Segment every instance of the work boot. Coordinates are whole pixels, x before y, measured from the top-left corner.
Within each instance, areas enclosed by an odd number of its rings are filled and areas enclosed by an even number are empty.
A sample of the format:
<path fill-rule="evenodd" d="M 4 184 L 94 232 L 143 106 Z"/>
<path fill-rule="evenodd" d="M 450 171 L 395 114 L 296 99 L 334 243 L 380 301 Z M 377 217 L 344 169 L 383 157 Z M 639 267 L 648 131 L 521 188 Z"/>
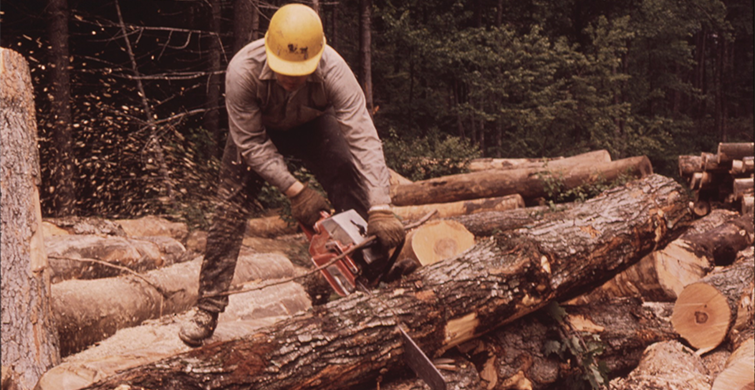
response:
<path fill-rule="evenodd" d="M 196 307 L 191 314 L 189 319 L 182 324 L 179 333 L 179 338 L 186 344 L 192 347 L 197 347 L 202 345 L 204 340 L 210 337 L 213 333 L 217 325 L 218 313 L 213 313 Z"/>

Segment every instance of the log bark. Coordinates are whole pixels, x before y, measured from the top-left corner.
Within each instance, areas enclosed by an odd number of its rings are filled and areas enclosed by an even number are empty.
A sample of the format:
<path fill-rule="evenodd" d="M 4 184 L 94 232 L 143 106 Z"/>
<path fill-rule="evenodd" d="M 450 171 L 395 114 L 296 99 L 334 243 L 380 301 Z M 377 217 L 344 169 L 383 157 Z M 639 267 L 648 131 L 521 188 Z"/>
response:
<path fill-rule="evenodd" d="M 358 293 L 332 302 L 253 334 L 226 342 L 210 344 L 189 352 L 127 370 L 88 387 L 92 389 L 113 389 L 122 384 L 166 389 L 191 388 L 225 388 L 305 389 L 318 388 L 344 389 L 372 382 L 382 373 L 403 368 L 403 347 L 396 326 L 399 318 L 421 348 L 432 357 L 537 310 L 553 300 L 580 293 L 598 280 L 605 280 L 669 240 L 688 222 L 689 214 L 683 189 L 671 179 L 653 175 L 606 192 L 577 206 L 554 219 L 510 235 L 492 238 L 478 244 L 460 256 L 419 269 L 390 287 L 374 291 L 374 296 Z"/>
<path fill-rule="evenodd" d="M 405 222 L 416 221 L 424 217 L 430 212 L 436 212 L 435 218 L 447 218 L 474 214 L 492 211 L 504 211 L 525 207 L 524 201 L 518 193 L 499 197 L 476 199 L 444 203 L 436 203 L 410 206 L 392 207 L 391 210 Z M 246 235 L 260 237 L 278 237 L 282 235 L 297 233 L 297 225 L 285 222 L 279 215 L 259 218 L 253 218 L 248 221 Z"/>
<path fill-rule="evenodd" d="M 487 211 L 478 213 L 471 215 L 462 215 L 445 218 L 447 219 L 461 223 L 471 232 L 477 237 L 490 236 L 532 225 L 557 211 L 564 211 L 572 207 L 574 203 L 559 204 L 555 209 L 546 206 L 538 206 L 502 211 Z"/>
<path fill-rule="evenodd" d="M 638 367 L 625 378 L 619 378 L 611 382 L 610 389 L 615 390 L 657 389 L 672 390 L 710 390 L 711 380 L 705 367 L 700 358 L 691 350 L 677 341 L 668 341 L 654 344 L 647 348 Z"/>
<path fill-rule="evenodd" d="M 719 143 L 717 154 L 719 164 L 729 163 L 733 160 L 741 159 L 745 157 L 755 155 L 753 142 L 748 143 Z"/>
<path fill-rule="evenodd" d="M 0 48 L 0 183 L 0 211 L 2 226 L 0 237 L 1 298 L 2 326 L 2 367 L 14 371 L 8 374 L 23 389 L 31 389 L 46 370 L 60 361 L 57 336 L 50 303 L 50 270 L 45 251 L 38 187 L 41 181 L 32 84 L 28 65 L 21 55 L 11 50 Z"/>
<path fill-rule="evenodd" d="M 671 302 L 675 301 L 686 285 L 693 283 L 704 277 L 717 264 L 732 264 L 737 252 L 744 249 L 753 242 L 753 222 L 750 216 L 736 217 L 737 213 L 725 210 L 717 210 L 704 218 L 694 221 L 690 229 L 665 247 L 650 254 L 595 290 L 576 299 L 574 303 L 584 303 L 611 297 L 640 296 L 649 301 L 658 301 Z"/>
<path fill-rule="evenodd" d="M 193 305 L 197 297 L 199 271 L 201 264 L 201 257 L 192 261 L 148 272 L 143 275 L 146 280 L 131 275 L 93 280 L 71 280 L 55 284 L 52 288 L 52 307 L 60 337 L 60 350 L 63 357 L 77 352 L 94 343 L 110 336 L 120 329 L 135 326 L 146 320 L 186 310 Z M 294 275 L 293 265 L 282 255 L 266 254 L 249 255 L 243 254 L 239 259 L 233 283 L 238 284 L 255 279 L 280 278 Z"/>
<path fill-rule="evenodd" d="M 600 164 L 610 162 L 611 158 L 608 150 L 598 150 L 568 157 L 561 157 L 530 159 L 525 158 L 519 159 L 487 158 L 480 158 L 471 160 L 468 165 L 468 169 L 472 172 L 482 171 L 496 169 L 544 169 L 563 168 L 568 169 L 586 164 Z"/>
<path fill-rule="evenodd" d="M 475 242 L 475 237 L 458 222 L 442 220 L 434 220 L 426 223 L 412 230 L 407 234 L 405 243 L 400 254 L 397 256 L 397 262 L 408 259 L 421 265 L 426 266 L 457 255 L 473 246 Z"/>
<path fill-rule="evenodd" d="M 93 279 L 117 276 L 123 273 L 122 268 L 130 269 L 136 272 L 143 272 L 154 269 L 169 266 L 177 262 L 183 261 L 183 255 L 187 252 L 181 243 L 169 237 L 153 237 L 142 240 L 120 237 L 93 235 L 60 235 L 46 238 L 46 250 L 52 272 L 51 276 L 52 284 L 72 279 Z"/>
<path fill-rule="evenodd" d="M 578 167 L 572 170 L 562 169 L 530 169 L 494 170 L 452 175 L 397 186 L 391 190 L 391 197 L 394 205 L 401 206 L 435 203 L 440 203 L 479 198 L 503 196 L 517 193 L 526 199 L 548 196 L 548 191 L 567 190 L 581 186 L 613 181 L 621 175 L 626 174 L 636 177 L 644 177 L 652 173 L 652 167 L 647 157 L 640 156 L 610 162 L 596 166 Z"/>
<path fill-rule="evenodd" d="M 699 281 L 686 286 L 680 294 L 675 304 L 672 322 L 676 331 L 693 347 L 699 350 L 699 354 L 712 350 L 722 343 L 737 322 L 743 323 L 742 317 L 751 316 L 752 311 L 745 316 L 738 313 L 740 304 L 743 297 L 750 297 L 752 294 L 755 264 L 751 256 L 724 268 L 715 270 Z"/>
<path fill-rule="evenodd" d="M 435 211 L 435 218 L 444 218 L 463 215 L 469 215 L 487 211 L 503 211 L 526 207 L 523 198 L 518 194 L 514 194 L 500 197 L 476 199 L 455 202 L 443 203 L 437 203 L 421 205 L 396 207 L 392 207 L 392 211 L 405 222 L 419 220 L 429 213 Z"/>

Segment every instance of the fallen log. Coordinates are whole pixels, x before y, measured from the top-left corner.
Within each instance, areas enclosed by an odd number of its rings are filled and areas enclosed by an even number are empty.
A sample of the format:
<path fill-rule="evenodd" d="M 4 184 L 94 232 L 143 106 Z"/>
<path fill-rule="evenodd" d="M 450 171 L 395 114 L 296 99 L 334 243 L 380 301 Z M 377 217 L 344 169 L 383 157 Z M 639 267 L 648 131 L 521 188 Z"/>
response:
<path fill-rule="evenodd" d="M 122 384 L 166 389 L 193 388 L 215 389 L 220 388 L 311 389 L 318 388 L 345 389 L 372 382 L 382 373 L 403 368 L 403 349 L 400 334 L 395 330 L 399 319 L 420 347 L 432 357 L 537 310 L 553 300 L 580 293 L 598 280 L 605 280 L 672 238 L 688 221 L 687 201 L 682 187 L 669 178 L 653 175 L 613 189 L 574 207 L 552 220 L 512 234 L 485 240 L 459 256 L 419 269 L 388 288 L 373 291 L 373 295 L 356 293 L 259 331 L 230 341 L 209 344 L 189 352 L 132 368 L 92 385 L 88 389 L 113 389 Z"/>
<path fill-rule="evenodd" d="M 390 209 L 405 222 L 415 221 L 419 220 L 431 212 L 435 212 L 435 218 L 447 218 L 474 214 L 492 211 L 503 211 L 521 208 L 525 206 L 524 201 L 518 193 L 499 197 L 475 199 L 454 202 L 395 207 Z M 279 216 L 267 216 L 269 217 L 253 218 L 248 221 L 246 235 L 254 237 L 276 237 L 296 233 L 297 225 L 288 223 Z"/>
<path fill-rule="evenodd" d="M 658 389 L 677 390 L 710 390 L 711 382 L 708 372 L 700 357 L 687 347 L 674 340 L 654 344 L 647 348 L 638 367 L 625 378 L 621 378 L 611 381 L 610 389 L 616 390 Z"/>
<path fill-rule="evenodd" d="M 577 187 L 609 182 L 617 179 L 621 175 L 629 175 L 633 177 L 643 177 L 652 173 L 652 167 L 648 158 L 644 156 L 628 158 L 594 166 L 584 166 L 576 167 L 572 170 L 562 169 L 529 169 L 493 170 L 451 175 L 397 186 L 391 190 L 392 204 L 400 206 L 450 202 L 471 199 L 519 194 L 526 199 L 547 196 L 549 191 L 567 190 Z"/>
<path fill-rule="evenodd" d="M 90 280 L 70 280 L 52 285 L 52 309 L 60 339 L 60 354 L 66 356 L 75 353 L 96 342 L 104 339 L 115 333 L 119 329 L 135 326 L 146 320 L 186 310 L 193 305 L 197 297 L 199 271 L 202 258 L 147 272 L 138 278 L 130 274 L 125 276 Z M 249 280 L 285 277 L 293 275 L 293 266 L 284 256 L 273 254 L 240 255 L 233 283 L 242 283 Z"/>
<path fill-rule="evenodd" d="M 720 209 L 701 219 L 696 220 L 686 232 L 665 247 L 650 254 L 593 291 L 570 302 L 582 304 L 611 297 L 641 296 L 648 301 L 658 301 L 671 302 L 675 301 L 686 285 L 693 283 L 704 277 L 717 264 L 731 264 L 737 253 L 753 243 L 753 222 L 750 216 L 736 217 L 739 213 Z"/>
<path fill-rule="evenodd" d="M 421 219 L 430 212 L 436 211 L 435 218 L 444 218 L 462 215 L 469 215 L 489 211 L 503 211 L 526 207 L 523 199 L 519 194 L 515 194 L 500 197 L 475 199 L 462 201 L 443 203 L 438 203 L 410 206 L 392 207 L 391 210 L 405 222 L 410 221 L 416 221 Z"/>
<path fill-rule="evenodd" d="M 746 157 L 755 155 L 755 144 L 751 142 L 745 142 L 741 143 L 719 143 L 717 153 L 718 164 L 730 163 L 734 160 L 740 160 Z"/>
<path fill-rule="evenodd" d="M 502 158 L 479 158 L 470 160 L 468 167 L 469 171 L 473 172 L 497 169 L 547 169 L 560 168 L 571 169 L 576 166 L 587 164 L 598 164 L 610 162 L 611 158 L 608 150 L 598 150 L 567 157 L 506 159 Z"/>
<path fill-rule="evenodd" d="M 700 280 L 685 287 L 676 301 L 672 318 L 674 329 L 693 347 L 699 350 L 698 355 L 712 350 L 722 343 L 735 325 L 739 323 L 746 323 L 745 319 L 752 316 L 752 303 L 744 307 L 744 313 L 740 313 L 740 305 L 743 300 L 749 300 L 753 293 L 753 280 L 755 276 L 753 256 L 743 257 L 732 265 L 715 270 Z"/>
<path fill-rule="evenodd" d="M 121 273 L 115 266 L 125 267 L 136 272 L 142 272 L 171 265 L 181 260 L 185 250 L 181 243 L 169 237 L 154 237 L 142 240 L 116 236 L 107 236 L 88 234 L 73 234 L 69 235 L 57 235 L 45 238 L 45 247 L 52 271 L 51 279 L 54 284 L 65 280 L 76 279 L 93 279 L 117 276 Z M 91 261 L 90 259 L 98 260 L 98 262 Z"/>
<path fill-rule="evenodd" d="M 146 321 L 140 325 L 119 330 L 112 336 L 81 352 L 67 356 L 63 362 L 45 373 L 35 388 L 37 390 L 77 390 L 115 374 L 119 371 L 162 359 L 180 353 L 192 350 L 177 337 L 180 323 L 189 319 L 186 312 Z M 212 337 L 213 342 L 230 340 L 253 331 L 263 326 L 268 326 L 295 313 L 306 310 L 311 307 L 307 296 L 302 287 L 293 282 L 289 282 L 229 296 L 229 304 L 224 312 L 220 314 L 217 328 Z M 243 285 L 246 289 L 255 286 L 261 287 L 264 282 L 251 282 Z M 159 386 L 151 389 L 163 390 Z"/>

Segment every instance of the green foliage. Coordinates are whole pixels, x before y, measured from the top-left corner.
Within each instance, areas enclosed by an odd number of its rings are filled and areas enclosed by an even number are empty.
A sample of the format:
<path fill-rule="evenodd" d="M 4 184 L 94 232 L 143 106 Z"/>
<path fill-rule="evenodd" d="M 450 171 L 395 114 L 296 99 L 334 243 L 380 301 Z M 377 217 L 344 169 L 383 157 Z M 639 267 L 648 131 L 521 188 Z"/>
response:
<path fill-rule="evenodd" d="M 584 381 L 594 390 L 603 389 L 608 386 L 608 368 L 604 362 L 599 360 L 599 356 L 604 352 L 605 346 L 599 336 L 593 333 L 576 331 L 566 319 L 567 313 L 557 302 L 552 302 L 543 309 L 558 325 L 561 338 L 557 340 L 550 340 L 546 342 L 543 351 L 545 355 L 556 355 L 563 361 L 574 365 L 576 362 L 577 368 L 581 370 Z M 565 387 L 574 390 L 585 388 L 584 382 L 570 384 Z"/>
<path fill-rule="evenodd" d="M 479 151 L 468 142 L 457 137 L 451 136 L 438 137 L 435 132 L 431 136 L 405 141 L 397 135 L 395 131 L 391 131 L 391 136 L 383 140 L 384 152 L 388 166 L 393 168 L 396 172 L 413 181 L 428 179 L 441 176 L 467 172 L 467 161 L 479 156 Z"/>

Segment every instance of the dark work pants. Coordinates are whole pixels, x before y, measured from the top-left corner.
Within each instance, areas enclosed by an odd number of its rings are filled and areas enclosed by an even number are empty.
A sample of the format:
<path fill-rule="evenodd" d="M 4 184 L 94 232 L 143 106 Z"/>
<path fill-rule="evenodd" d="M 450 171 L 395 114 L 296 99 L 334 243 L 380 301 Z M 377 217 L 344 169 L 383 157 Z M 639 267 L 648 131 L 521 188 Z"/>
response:
<path fill-rule="evenodd" d="M 241 160 L 235 145 L 229 137 L 225 147 L 221 167 L 215 214 L 208 234 L 205 254 L 200 273 L 198 307 L 211 312 L 222 312 L 228 304 L 228 297 L 217 295 L 227 291 L 231 284 L 247 223 L 252 211 L 254 201 L 264 183 L 262 178 Z M 312 173 L 328 194 L 328 198 L 337 212 L 354 209 L 366 219 L 369 206 L 363 181 L 355 166 L 347 144 L 334 117 L 329 114 L 325 114 L 299 127 L 285 131 L 268 131 L 272 141 L 283 155 L 300 159 L 308 170 Z"/>

